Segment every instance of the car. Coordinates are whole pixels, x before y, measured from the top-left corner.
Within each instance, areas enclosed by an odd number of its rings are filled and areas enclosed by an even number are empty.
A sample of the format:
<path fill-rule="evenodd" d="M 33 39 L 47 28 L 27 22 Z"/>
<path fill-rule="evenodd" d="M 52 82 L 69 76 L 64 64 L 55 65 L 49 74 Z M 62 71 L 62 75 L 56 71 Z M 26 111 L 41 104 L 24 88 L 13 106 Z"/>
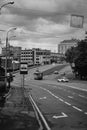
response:
<path fill-rule="evenodd" d="M 52 72 L 55 74 L 59 74 L 59 72 L 57 71 Z"/>
<path fill-rule="evenodd" d="M 56 80 L 59 82 L 69 82 L 69 79 L 65 77 L 63 77 Z"/>

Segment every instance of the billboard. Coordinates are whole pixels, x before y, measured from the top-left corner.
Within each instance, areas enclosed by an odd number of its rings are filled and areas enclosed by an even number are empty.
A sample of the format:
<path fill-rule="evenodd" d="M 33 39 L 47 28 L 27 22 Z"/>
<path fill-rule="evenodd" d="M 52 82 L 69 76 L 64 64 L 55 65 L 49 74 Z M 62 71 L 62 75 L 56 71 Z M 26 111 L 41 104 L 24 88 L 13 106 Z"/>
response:
<path fill-rule="evenodd" d="M 28 74 L 28 64 L 24 62 L 20 64 L 20 74 Z"/>
<path fill-rule="evenodd" d="M 83 28 L 84 18 L 84 16 L 72 14 L 71 16 L 70 23 L 71 28 L 72 27 L 79 28 Z"/>

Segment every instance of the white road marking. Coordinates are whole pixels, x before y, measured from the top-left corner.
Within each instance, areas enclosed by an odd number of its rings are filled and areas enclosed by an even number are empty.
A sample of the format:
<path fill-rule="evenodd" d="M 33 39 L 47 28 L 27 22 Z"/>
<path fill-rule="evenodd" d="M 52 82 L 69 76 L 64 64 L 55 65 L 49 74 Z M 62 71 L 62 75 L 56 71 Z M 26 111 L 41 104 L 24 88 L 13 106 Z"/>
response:
<path fill-rule="evenodd" d="M 43 98 L 38 98 L 41 99 L 47 99 L 47 97 L 41 97 Z"/>
<path fill-rule="evenodd" d="M 79 94 L 79 96 L 84 98 L 85 96 Z"/>
<path fill-rule="evenodd" d="M 73 108 L 81 112 L 83 110 L 78 108 L 79 107 L 73 106 L 72 105 Z"/>
<path fill-rule="evenodd" d="M 72 86 L 65 84 L 64 86 L 70 87 L 78 90 L 87 91 L 87 89 L 84 89 Z M 61 83 L 60 85 L 62 86 Z"/>
<path fill-rule="evenodd" d="M 52 117 L 56 119 L 60 118 L 69 117 L 64 113 L 62 111 L 62 115 L 60 116 L 55 115 Z"/>
<path fill-rule="evenodd" d="M 87 112 L 83 113 L 87 115 Z"/>
<path fill-rule="evenodd" d="M 75 109 L 81 112 L 83 112 L 83 110 L 75 106 L 73 106 L 69 103 L 65 101 L 59 97 L 55 95 L 49 90 L 45 88 L 39 87 L 40 88 L 46 91 L 52 95 L 54 97 L 65 103 L 70 106 L 71 106 Z M 87 112 L 83 113 L 86 114 L 87 114 Z M 74 92 L 74 94 L 75 94 L 75 93 Z"/>
<path fill-rule="evenodd" d="M 71 104 L 67 102 L 63 102 L 66 104 L 70 106 L 71 106 Z"/>
<path fill-rule="evenodd" d="M 68 98 L 74 98 L 72 96 L 68 96 Z"/>
<path fill-rule="evenodd" d="M 63 102 L 64 102 L 64 100 L 60 98 L 58 99 Z"/>

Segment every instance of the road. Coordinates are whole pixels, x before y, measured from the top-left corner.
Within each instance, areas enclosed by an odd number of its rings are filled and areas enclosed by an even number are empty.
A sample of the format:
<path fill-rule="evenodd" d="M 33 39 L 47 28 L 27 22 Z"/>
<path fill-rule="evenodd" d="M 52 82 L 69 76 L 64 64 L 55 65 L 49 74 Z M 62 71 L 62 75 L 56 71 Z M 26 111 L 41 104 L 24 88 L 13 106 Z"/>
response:
<path fill-rule="evenodd" d="M 77 89 L 74 88 L 76 87 L 72 87 L 72 88 L 63 84 L 59 83 L 56 82 L 55 84 L 51 81 L 46 81 L 46 79 L 42 80 L 43 81 L 34 80 L 32 75 L 34 71 L 34 69 L 33 69 L 31 70 L 30 70 L 28 75 L 25 76 L 25 88 L 27 88 L 31 90 L 31 94 L 34 100 L 41 112 L 45 118 L 49 126 L 52 130 L 87 130 L 87 91 L 84 90 L 84 91 Z M 20 77 L 18 73 L 16 76 L 13 84 L 18 87 L 18 85 L 20 85 L 21 84 L 22 76 Z"/>

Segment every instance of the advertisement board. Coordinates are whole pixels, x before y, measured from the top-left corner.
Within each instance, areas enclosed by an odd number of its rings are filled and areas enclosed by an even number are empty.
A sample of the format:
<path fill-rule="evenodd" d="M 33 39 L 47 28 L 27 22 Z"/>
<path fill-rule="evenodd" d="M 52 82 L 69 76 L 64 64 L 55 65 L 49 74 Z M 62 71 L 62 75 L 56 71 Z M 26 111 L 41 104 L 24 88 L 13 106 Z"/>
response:
<path fill-rule="evenodd" d="M 79 28 L 83 28 L 84 16 L 72 14 L 71 16 L 70 23 L 71 28 L 72 27 Z"/>
<path fill-rule="evenodd" d="M 28 74 L 28 64 L 24 62 L 20 64 L 20 74 Z"/>

